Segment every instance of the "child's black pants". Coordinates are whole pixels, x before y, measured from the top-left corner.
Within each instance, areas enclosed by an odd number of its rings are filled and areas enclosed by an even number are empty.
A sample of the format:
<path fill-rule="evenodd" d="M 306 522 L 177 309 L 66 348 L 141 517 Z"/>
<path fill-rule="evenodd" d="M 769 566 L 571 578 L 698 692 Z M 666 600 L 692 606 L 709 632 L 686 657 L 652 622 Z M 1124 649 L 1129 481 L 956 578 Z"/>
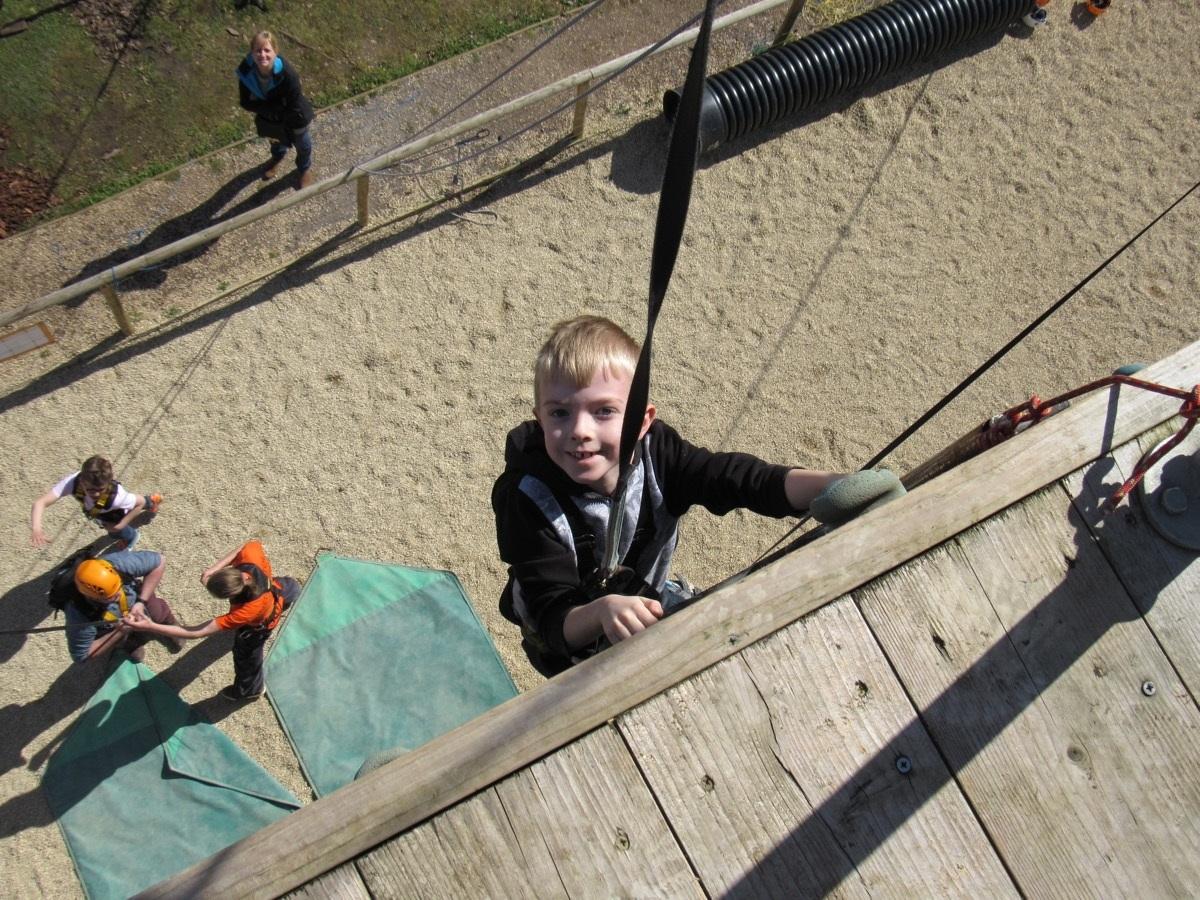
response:
<path fill-rule="evenodd" d="M 264 646 L 271 634 L 271 629 L 263 627 L 246 627 L 236 629 L 232 653 L 234 665 L 234 690 L 240 697 L 248 697 L 260 694 L 265 690 L 265 680 L 263 672 Z M 286 576 L 282 576 L 277 579 L 283 589 L 284 610 L 288 609 L 299 595 L 301 585 L 294 579 Z"/>

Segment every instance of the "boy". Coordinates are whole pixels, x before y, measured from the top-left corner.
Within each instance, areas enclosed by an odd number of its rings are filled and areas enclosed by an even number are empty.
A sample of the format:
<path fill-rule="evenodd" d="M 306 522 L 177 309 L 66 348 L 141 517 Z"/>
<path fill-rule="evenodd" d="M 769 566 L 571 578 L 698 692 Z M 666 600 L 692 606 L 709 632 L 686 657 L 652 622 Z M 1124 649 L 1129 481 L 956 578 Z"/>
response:
<path fill-rule="evenodd" d="M 132 549 L 140 533 L 131 523 L 145 510 L 154 513 L 163 499 L 160 494 L 142 496 L 130 493 L 114 478 L 112 464 L 102 456 L 93 456 L 85 460 L 79 471 L 65 476 L 33 503 L 30 519 L 32 545 L 43 549 L 49 542 L 43 530 L 42 520 L 45 509 L 68 494 L 78 500 L 85 515 L 119 539 L 118 549 Z"/>
<path fill-rule="evenodd" d="M 180 639 L 197 639 L 228 630 L 235 630 L 233 651 L 234 683 L 220 691 L 222 697 L 237 702 L 257 700 L 264 693 L 263 647 L 285 611 L 299 595 L 300 585 L 296 580 L 287 576 L 274 577 L 261 542 L 252 540 L 215 563 L 202 573 L 200 579 L 212 595 L 230 601 L 230 613 L 213 618 L 203 625 L 189 626 L 159 624 L 143 615 L 131 615 L 125 620 L 132 629 Z"/>
<path fill-rule="evenodd" d="M 491 494 L 501 558 L 509 565 L 509 581 L 501 601 L 501 613 L 522 628 L 524 649 L 536 669 L 552 676 L 597 650 L 600 637 L 616 643 L 648 628 L 664 615 L 663 596 L 678 535 L 678 518 L 697 503 L 719 516 L 739 507 L 777 518 L 797 514 L 842 474 L 776 466 L 742 453 L 714 453 L 688 443 L 656 416 L 655 406 L 647 404 L 641 423 L 637 461 L 631 473 L 619 561 L 638 578 L 615 593 L 600 593 L 587 585 L 602 561 L 608 519 L 619 474 L 619 448 L 625 407 L 639 353 L 638 344 L 613 322 L 601 317 L 583 316 L 557 324 L 534 362 L 535 421 L 523 423 L 508 434 L 504 469 Z"/>
<path fill-rule="evenodd" d="M 128 615 L 147 617 L 156 622 L 174 624 L 176 620 L 167 602 L 156 595 L 156 589 L 165 571 L 165 563 L 161 554 L 151 551 L 123 551 L 80 561 L 74 569 L 73 586 L 64 608 L 67 627 L 65 631 L 69 655 L 77 663 L 104 655 L 119 646 L 124 648 L 135 662 L 142 662 L 147 636 L 131 634 L 121 623 L 122 617 Z M 182 646 L 180 641 L 166 641 L 168 648 L 177 653 Z"/>

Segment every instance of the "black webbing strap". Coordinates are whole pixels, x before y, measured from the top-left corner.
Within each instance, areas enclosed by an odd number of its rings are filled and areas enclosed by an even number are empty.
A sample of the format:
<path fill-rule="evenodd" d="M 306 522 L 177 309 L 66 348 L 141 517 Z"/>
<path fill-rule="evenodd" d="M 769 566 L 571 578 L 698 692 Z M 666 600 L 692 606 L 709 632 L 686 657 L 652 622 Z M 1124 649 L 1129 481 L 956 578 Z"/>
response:
<path fill-rule="evenodd" d="M 699 152 L 700 116 L 711 28 L 717 1 L 706 0 L 704 12 L 672 130 L 658 209 L 651 261 L 647 326 L 623 419 L 618 486 L 615 492 L 616 502 L 609 518 L 602 575 L 608 577 L 616 571 L 626 500 L 626 490 L 641 425 L 648 401 L 654 327 L 672 275 L 685 225 Z"/>

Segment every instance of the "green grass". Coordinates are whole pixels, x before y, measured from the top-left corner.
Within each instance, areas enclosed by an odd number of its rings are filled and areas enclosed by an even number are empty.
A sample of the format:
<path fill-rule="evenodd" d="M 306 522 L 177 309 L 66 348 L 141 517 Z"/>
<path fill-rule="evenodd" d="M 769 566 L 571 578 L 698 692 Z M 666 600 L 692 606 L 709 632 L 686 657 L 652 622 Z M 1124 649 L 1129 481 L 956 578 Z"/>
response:
<path fill-rule="evenodd" d="M 854 17 L 880 5 L 880 0 L 813 0 L 805 9 L 806 14 L 821 28 L 830 26 Z"/>
<path fill-rule="evenodd" d="M 361 0 L 349 5 L 319 0 L 270 0 L 267 14 L 251 6 L 237 11 L 230 0 L 146 0 L 139 49 L 129 49 L 115 61 L 106 59 L 70 10 L 42 0 L 8 0 L 0 12 L 0 24 L 26 17 L 28 30 L 0 41 L 0 68 L 6 86 L 0 93 L 0 134 L 8 139 L 0 151 L 0 168 L 23 166 L 52 181 L 59 204 L 41 219 L 81 208 L 252 134 L 252 119 L 238 107 L 234 68 L 247 51 L 248 36 L 265 27 L 277 34 L 283 55 L 301 72 L 306 92 L 318 107 L 326 107 L 580 5 L 580 0 Z"/>

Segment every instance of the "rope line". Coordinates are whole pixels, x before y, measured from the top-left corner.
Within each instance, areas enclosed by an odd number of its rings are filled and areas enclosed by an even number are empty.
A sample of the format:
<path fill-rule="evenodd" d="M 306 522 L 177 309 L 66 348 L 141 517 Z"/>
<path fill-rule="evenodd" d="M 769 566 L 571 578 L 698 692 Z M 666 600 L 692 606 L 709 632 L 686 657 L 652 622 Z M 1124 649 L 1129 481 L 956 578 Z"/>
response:
<path fill-rule="evenodd" d="M 21 629 L 6 629 L 0 630 L 0 635 L 23 635 L 64 631 L 74 628 L 95 627 L 100 623 L 94 622 L 85 622 L 83 623 L 70 623 L 62 625 L 37 627 Z"/>
<path fill-rule="evenodd" d="M 395 173 L 418 177 L 434 173 L 474 160 L 487 153 L 500 148 L 538 127 L 555 116 L 572 107 L 581 100 L 590 96 L 613 80 L 621 76 L 680 34 L 691 27 L 702 18 L 703 13 L 694 16 L 653 44 L 649 46 L 636 57 L 620 68 L 594 83 L 585 91 L 564 102 L 539 118 L 493 144 L 450 162 L 407 173 Z"/>
<path fill-rule="evenodd" d="M 1122 254 L 1151 228 L 1173 210 L 1200 186 L 1198 181 L 1095 268 L 1083 279 L 1063 295 L 951 391 L 929 409 L 862 467 L 866 469 L 872 468 L 892 452 L 918 429 L 951 402 L 1046 320 Z"/>
<path fill-rule="evenodd" d="M 559 38 L 569 30 L 605 5 L 609 0 L 596 0 L 560 28 L 542 41 L 505 69 L 454 106 L 408 137 L 403 143 L 411 141 L 440 123 L 478 97 L 490 88 L 506 78 L 518 68 L 543 49 Z"/>
<path fill-rule="evenodd" d="M 640 457 L 634 457 L 641 435 L 641 426 L 647 406 L 652 362 L 654 329 L 669 286 L 684 232 L 698 160 L 702 101 L 707 66 L 709 41 L 717 0 L 706 0 L 700 28 L 688 67 L 682 95 L 668 145 L 666 163 L 659 198 L 651 255 L 646 331 L 634 372 L 623 416 L 619 450 L 619 474 L 607 525 L 603 558 L 601 562 L 599 585 L 604 592 L 630 593 L 612 581 L 620 571 L 621 542 L 626 507 L 629 500 L 628 483 Z"/>
<path fill-rule="evenodd" d="M 1058 299 L 955 387 L 919 417 L 900 434 L 862 466 L 860 471 L 873 468 L 950 403 L 1096 277 L 1155 225 L 1200 187 L 1199 181 L 1180 196 L 1097 266 L 1086 276 Z M 781 549 L 776 550 L 810 519 L 804 514 L 797 523 L 740 574 L 748 574 L 792 551 L 816 531 L 801 536 Z"/>
<path fill-rule="evenodd" d="M 543 49 L 558 39 L 570 29 L 605 5 L 609 0 L 597 0 L 556 31 L 548 36 L 494 77 L 455 105 L 398 143 L 392 145 L 385 150 L 375 153 L 373 158 L 394 150 L 414 140 L 448 118 L 453 114 L 511 75 L 514 71 Z M 443 152 L 444 148 L 436 147 L 423 153 L 399 162 L 397 166 Z M 415 176 L 423 173 L 419 172 L 378 170 L 372 174 L 403 176 Z"/>

